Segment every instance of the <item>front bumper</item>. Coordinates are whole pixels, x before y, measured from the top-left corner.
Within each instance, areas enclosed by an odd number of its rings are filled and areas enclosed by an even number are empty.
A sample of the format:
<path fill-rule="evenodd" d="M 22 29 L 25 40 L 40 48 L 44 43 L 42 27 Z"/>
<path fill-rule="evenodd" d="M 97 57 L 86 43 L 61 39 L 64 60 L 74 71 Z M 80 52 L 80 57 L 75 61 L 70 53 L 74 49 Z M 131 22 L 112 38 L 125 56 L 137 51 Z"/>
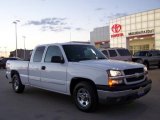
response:
<path fill-rule="evenodd" d="M 135 99 L 143 96 L 148 93 L 151 89 L 151 87 L 152 81 L 150 80 L 146 80 L 142 82 L 134 85 L 127 85 L 118 87 L 114 87 L 112 88 L 105 86 L 99 86 L 97 87 L 98 91 L 98 96 L 100 101 L 104 103 L 112 101 L 121 101 L 131 99 Z"/>

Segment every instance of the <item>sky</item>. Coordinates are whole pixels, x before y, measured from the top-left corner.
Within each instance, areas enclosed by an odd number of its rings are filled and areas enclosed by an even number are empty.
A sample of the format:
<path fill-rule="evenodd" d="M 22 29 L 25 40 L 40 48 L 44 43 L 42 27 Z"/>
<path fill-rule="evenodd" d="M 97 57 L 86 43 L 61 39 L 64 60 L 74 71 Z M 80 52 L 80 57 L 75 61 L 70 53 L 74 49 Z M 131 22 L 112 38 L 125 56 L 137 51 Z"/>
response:
<path fill-rule="evenodd" d="M 105 26 L 109 24 L 109 20 L 115 18 L 122 16 L 154 9 L 160 8 L 160 0 L 0 0 L 0 33 L 1 31 L 0 38 L 0 56 L 6 52 L 4 51 L 10 51 L 15 50 L 16 46 L 15 27 L 14 21 L 17 20 L 21 21 L 17 23 L 17 41 L 18 49 L 24 48 L 24 35 L 25 37 L 25 45 L 26 49 L 32 49 L 36 46 L 40 44 L 56 43 L 60 43 L 74 41 L 90 41 L 90 33 L 94 28 L 99 27 Z"/>

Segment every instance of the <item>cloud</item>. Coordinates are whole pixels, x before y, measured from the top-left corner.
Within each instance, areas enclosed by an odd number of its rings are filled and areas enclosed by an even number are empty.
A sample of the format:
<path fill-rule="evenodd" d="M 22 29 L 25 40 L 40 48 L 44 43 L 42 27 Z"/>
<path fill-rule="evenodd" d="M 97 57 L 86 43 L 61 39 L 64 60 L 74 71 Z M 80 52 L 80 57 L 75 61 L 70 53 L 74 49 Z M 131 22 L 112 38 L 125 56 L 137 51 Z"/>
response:
<path fill-rule="evenodd" d="M 32 20 L 26 21 L 28 22 L 24 24 L 26 25 L 30 25 L 39 26 L 42 28 L 39 30 L 44 31 L 49 31 L 60 32 L 66 30 L 68 30 L 73 29 L 69 26 L 68 25 L 67 21 L 66 23 L 67 18 L 58 18 L 55 17 L 51 18 L 46 18 L 39 20 Z"/>
<path fill-rule="evenodd" d="M 106 17 L 109 19 L 114 19 L 120 17 L 127 16 L 129 14 L 125 13 L 114 13 L 116 14 L 112 14 Z"/>
<path fill-rule="evenodd" d="M 81 31 L 85 29 L 78 27 L 76 28 L 69 25 L 68 25 L 67 21 L 66 23 L 67 18 L 58 18 L 52 17 L 54 18 L 46 18 L 39 20 L 30 20 L 25 23 L 25 25 L 29 25 L 28 26 L 30 25 L 39 26 L 41 31 L 49 31 L 60 32 L 73 29 L 77 31 Z"/>
<path fill-rule="evenodd" d="M 85 29 L 78 27 L 74 29 L 77 31 L 81 31 Z"/>
<path fill-rule="evenodd" d="M 67 19 L 65 18 L 45 18 L 38 21 L 39 20 L 32 20 L 28 21 L 25 25 L 37 25 L 35 26 L 42 25 L 64 25 L 67 23 L 63 22 Z"/>
<path fill-rule="evenodd" d="M 99 11 L 104 10 L 104 8 L 96 8 L 95 11 Z"/>

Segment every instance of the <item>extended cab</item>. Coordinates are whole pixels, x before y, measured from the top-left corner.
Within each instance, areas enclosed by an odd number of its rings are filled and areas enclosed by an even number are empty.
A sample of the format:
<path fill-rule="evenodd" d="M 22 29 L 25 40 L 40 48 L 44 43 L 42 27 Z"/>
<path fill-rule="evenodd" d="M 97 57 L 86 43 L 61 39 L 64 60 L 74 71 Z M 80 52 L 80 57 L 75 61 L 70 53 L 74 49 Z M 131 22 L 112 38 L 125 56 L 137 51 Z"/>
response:
<path fill-rule="evenodd" d="M 98 105 L 99 101 L 106 102 L 114 100 L 118 101 L 122 100 L 126 100 L 135 99 L 143 96 L 149 92 L 151 88 L 151 80 L 148 79 L 148 74 L 147 69 L 144 65 L 136 63 L 126 62 L 114 60 L 109 60 L 98 50 L 92 45 L 81 44 L 73 43 L 75 44 L 67 43 L 62 44 L 55 44 L 41 45 L 36 47 L 32 53 L 30 61 L 7 61 L 7 67 L 6 76 L 12 84 L 13 90 L 17 93 L 21 93 L 24 91 L 25 85 L 28 85 L 52 91 L 64 94 L 71 95 L 77 107 L 81 110 L 85 112 L 95 110 L 97 105 Z"/>

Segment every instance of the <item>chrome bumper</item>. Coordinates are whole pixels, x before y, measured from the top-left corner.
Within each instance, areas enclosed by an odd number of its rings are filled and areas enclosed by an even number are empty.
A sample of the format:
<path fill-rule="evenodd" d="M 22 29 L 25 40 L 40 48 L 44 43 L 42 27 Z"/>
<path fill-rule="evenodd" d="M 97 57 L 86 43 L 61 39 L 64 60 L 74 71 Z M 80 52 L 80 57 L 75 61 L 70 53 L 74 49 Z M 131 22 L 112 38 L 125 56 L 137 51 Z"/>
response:
<path fill-rule="evenodd" d="M 148 84 L 144 86 L 140 86 L 136 89 L 131 89 L 120 91 L 110 91 L 102 90 L 98 90 L 98 94 L 99 100 L 104 102 L 110 100 L 108 99 L 113 99 L 128 98 L 135 98 L 133 99 L 141 97 L 148 93 L 151 89 L 151 83 L 153 82 L 148 82 Z"/>

